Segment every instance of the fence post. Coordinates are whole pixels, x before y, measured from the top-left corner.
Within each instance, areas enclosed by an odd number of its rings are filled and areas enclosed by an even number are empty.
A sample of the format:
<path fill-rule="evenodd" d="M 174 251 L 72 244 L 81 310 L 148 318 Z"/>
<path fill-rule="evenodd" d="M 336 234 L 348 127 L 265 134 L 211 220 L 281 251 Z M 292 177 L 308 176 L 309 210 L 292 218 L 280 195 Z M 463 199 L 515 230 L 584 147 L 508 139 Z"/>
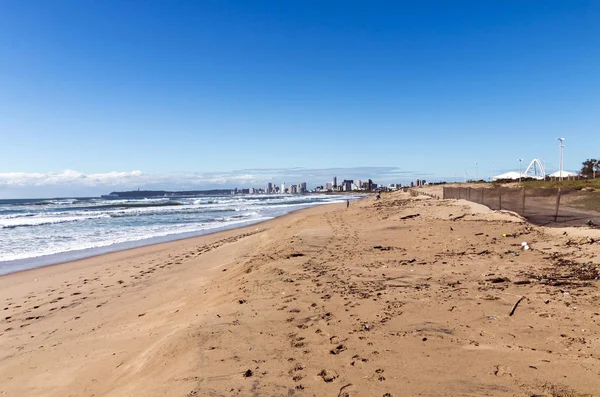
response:
<path fill-rule="evenodd" d="M 502 191 L 500 186 L 498 189 L 499 195 L 498 193 L 499 206 L 499 210 L 502 210 Z"/>
<path fill-rule="evenodd" d="M 560 204 L 561 192 L 561 188 L 559 187 L 557 192 L 556 203 L 555 214 L 554 218 L 554 222 L 557 222 L 558 215 Z"/>
<path fill-rule="evenodd" d="M 522 213 L 521 215 L 525 216 L 525 205 L 526 191 L 524 186 L 522 189 Z"/>

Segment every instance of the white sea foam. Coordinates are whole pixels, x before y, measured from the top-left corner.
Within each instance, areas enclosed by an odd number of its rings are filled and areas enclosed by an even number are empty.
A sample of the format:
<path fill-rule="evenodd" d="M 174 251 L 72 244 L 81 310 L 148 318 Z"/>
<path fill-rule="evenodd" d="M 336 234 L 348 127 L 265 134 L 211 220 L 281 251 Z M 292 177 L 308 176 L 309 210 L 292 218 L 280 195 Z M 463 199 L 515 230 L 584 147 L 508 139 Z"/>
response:
<path fill-rule="evenodd" d="M 188 225 L 182 224 L 178 224 L 172 225 L 169 229 L 163 228 L 148 228 L 139 230 L 133 233 L 128 233 L 124 231 L 108 234 L 94 241 L 91 241 L 81 236 L 74 237 L 78 244 L 73 244 L 72 240 L 62 242 L 56 242 L 51 246 L 46 246 L 34 252 L 24 249 L 15 251 L 11 253 L 0 253 L 0 262 L 32 258 L 89 249 L 107 247 L 117 244 L 124 243 L 147 240 L 153 238 L 179 235 L 196 232 L 203 232 L 218 228 L 236 225 L 240 225 L 252 222 L 258 222 L 270 219 L 272 217 L 255 217 L 250 219 L 225 219 L 221 222 L 214 222 L 207 224 Z"/>
<path fill-rule="evenodd" d="M 38 226 L 71 222 L 82 221 L 92 219 L 105 218 L 109 216 L 105 214 L 98 214 L 100 215 L 80 216 L 50 217 L 22 217 L 16 218 L 0 219 L 0 229 L 33 226 Z"/>

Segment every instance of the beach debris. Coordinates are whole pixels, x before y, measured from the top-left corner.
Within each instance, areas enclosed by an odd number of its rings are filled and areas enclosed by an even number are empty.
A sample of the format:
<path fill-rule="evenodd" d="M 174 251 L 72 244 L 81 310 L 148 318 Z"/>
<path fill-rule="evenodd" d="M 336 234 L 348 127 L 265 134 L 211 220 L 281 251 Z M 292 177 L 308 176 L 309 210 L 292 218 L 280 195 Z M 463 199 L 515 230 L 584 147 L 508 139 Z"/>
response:
<path fill-rule="evenodd" d="M 522 242 L 521 245 L 523 250 L 529 250 L 530 248 L 527 242 Z"/>
<path fill-rule="evenodd" d="M 518 285 L 522 285 L 531 284 L 531 281 L 527 280 L 518 280 L 513 282 L 515 283 L 513 284 Z"/>
<path fill-rule="evenodd" d="M 420 215 L 418 212 L 417 214 L 413 214 L 400 217 L 399 219 L 402 220 L 410 219 L 415 218 L 420 216 Z"/>
<path fill-rule="evenodd" d="M 514 305 L 511 310 L 509 314 L 509 316 L 513 316 L 518 306 L 523 299 L 525 299 L 525 296 L 522 296 Z"/>
<path fill-rule="evenodd" d="M 460 215 L 450 219 L 450 220 L 455 221 L 459 219 L 465 218 L 464 217 L 468 214 L 463 214 L 461 215 Z"/>
<path fill-rule="evenodd" d="M 246 377 L 252 377 L 253 375 L 253 371 L 250 369 L 248 369 L 248 370 L 244 372 L 243 376 Z"/>
<path fill-rule="evenodd" d="M 372 247 L 374 248 L 372 249 L 378 249 L 384 251 L 392 250 L 394 248 L 390 246 L 383 246 L 377 245 Z"/>
<path fill-rule="evenodd" d="M 509 279 L 505 277 L 493 277 L 495 278 L 490 278 L 486 280 L 492 283 L 497 283 L 510 282 L 510 279 Z"/>
<path fill-rule="evenodd" d="M 237 302 L 239 302 L 239 304 L 243 304 L 247 302 L 246 301 L 245 299 L 241 299 Z"/>
<path fill-rule="evenodd" d="M 565 245 L 569 246 L 576 245 L 594 244 L 595 240 L 589 237 L 584 237 L 586 238 L 581 238 L 578 240 L 569 239 L 565 244 Z"/>
<path fill-rule="evenodd" d="M 512 234 L 504 233 L 503 232 L 502 237 L 513 237 L 513 236 Z"/>
<path fill-rule="evenodd" d="M 586 225 L 593 227 L 597 225 L 591 220 L 588 220 L 586 223 Z"/>
<path fill-rule="evenodd" d="M 479 232 L 481 233 L 475 233 L 475 236 L 480 236 L 484 234 L 485 233 Z"/>
<path fill-rule="evenodd" d="M 318 376 L 321 376 L 324 381 L 328 383 L 329 383 L 338 378 L 339 374 L 334 370 L 330 370 L 322 369 L 318 374 Z"/>

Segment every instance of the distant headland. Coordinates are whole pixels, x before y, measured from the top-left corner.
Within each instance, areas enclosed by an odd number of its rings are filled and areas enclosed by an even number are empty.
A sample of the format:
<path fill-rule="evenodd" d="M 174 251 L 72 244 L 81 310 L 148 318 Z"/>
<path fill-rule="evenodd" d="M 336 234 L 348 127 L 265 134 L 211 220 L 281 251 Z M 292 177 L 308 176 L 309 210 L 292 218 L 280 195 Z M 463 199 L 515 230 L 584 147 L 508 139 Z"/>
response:
<path fill-rule="evenodd" d="M 204 190 L 182 191 L 144 190 L 140 190 L 116 192 L 112 192 L 107 195 L 102 195 L 103 198 L 125 198 L 148 197 L 159 197 L 182 196 L 214 195 L 218 195 L 231 194 L 231 189 L 214 189 L 212 190 Z"/>

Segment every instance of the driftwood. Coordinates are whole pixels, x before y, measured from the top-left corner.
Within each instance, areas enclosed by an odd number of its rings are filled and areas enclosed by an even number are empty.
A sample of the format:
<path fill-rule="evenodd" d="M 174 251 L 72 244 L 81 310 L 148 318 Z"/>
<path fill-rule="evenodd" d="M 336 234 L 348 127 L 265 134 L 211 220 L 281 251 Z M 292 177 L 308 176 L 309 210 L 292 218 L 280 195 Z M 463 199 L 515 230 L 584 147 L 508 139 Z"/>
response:
<path fill-rule="evenodd" d="M 464 215 L 457 216 L 453 218 L 449 219 L 452 221 L 456 221 L 456 220 L 464 218 L 467 214 L 462 214 Z"/>
<path fill-rule="evenodd" d="M 400 216 L 400 220 L 402 220 L 414 218 L 420 216 L 420 214 L 418 213 L 416 214 L 408 215 L 401 217 Z"/>
<path fill-rule="evenodd" d="M 522 296 L 514 305 L 512 309 L 509 314 L 509 316 L 513 316 L 517 307 L 522 300 L 525 299 L 525 296 Z"/>

